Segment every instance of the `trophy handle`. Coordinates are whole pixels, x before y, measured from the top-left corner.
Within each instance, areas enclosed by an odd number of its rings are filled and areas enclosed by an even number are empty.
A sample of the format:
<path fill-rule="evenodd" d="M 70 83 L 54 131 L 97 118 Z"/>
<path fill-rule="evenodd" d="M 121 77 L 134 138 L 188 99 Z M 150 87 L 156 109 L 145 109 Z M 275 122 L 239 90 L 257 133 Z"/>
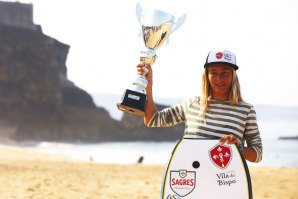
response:
<path fill-rule="evenodd" d="M 141 23 L 142 11 L 143 10 L 140 4 L 138 3 L 137 2 L 136 9 L 136 13 L 139 24 L 142 25 Z"/>
<path fill-rule="evenodd" d="M 171 32 L 172 33 L 177 30 L 177 29 L 181 27 L 181 24 L 182 26 L 186 18 L 186 17 L 185 13 L 184 15 L 179 17 L 177 23 L 173 23 L 175 24 L 175 26 Z"/>
<path fill-rule="evenodd" d="M 136 9 L 136 14 L 140 27 L 142 26 L 141 18 L 143 17 L 142 12 L 143 10 L 140 4 L 138 3 L 137 2 Z M 141 29 L 138 35 L 139 39 L 142 35 L 142 31 Z"/>
<path fill-rule="evenodd" d="M 170 35 L 174 33 L 172 32 L 174 32 L 182 26 L 186 18 L 186 14 L 183 15 L 179 17 L 177 22 L 173 24 L 175 25 L 172 30 L 170 34 Z M 169 36 L 166 42 L 167 45 L 169 42 L 169 38 L 170 38 Z M 175 19 L 174 20 L 175 22 Z"/>

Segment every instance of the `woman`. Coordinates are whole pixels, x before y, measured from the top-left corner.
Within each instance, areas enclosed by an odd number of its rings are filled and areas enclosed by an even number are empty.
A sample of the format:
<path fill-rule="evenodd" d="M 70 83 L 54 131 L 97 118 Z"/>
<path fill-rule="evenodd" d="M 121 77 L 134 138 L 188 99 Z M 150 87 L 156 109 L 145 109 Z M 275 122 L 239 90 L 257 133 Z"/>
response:
<path fill-rule="evenodd" d="M 137 66 L 138 74 L 142 75 L 146 73 L 148 84 L 146 89 L 147 99 L 145 111 L 144 123 L 150 127 L 160 127 L 171 126 L 185 121 L 185 130 L 184 135 L 193 136 L 200 138 L 217 138 L 221 143 L 234 144 L 239 144 L 246 160 L 253 162 L 259 162 L 262 158 L 262 143 L 256 120 L 256 114 L 253 106 L 243 101 L 241 96 L 240 87 L 236 71 L 238 68 L 235 55 L 226 50 L 216 53 L 211 51 L 208 55 L 206 62 L 204 66 L 205 70 L 202 79 L 202 92 L 201 97 L 194 97 L 186 100 L 174 106 L 169 107 L 158 112 L 153 101 L 152 88 L 153 83 L 152 78 L 152 70 L 150 66 L 144 67 L 142 63 Z M 243 147 L 246 141 L 246 147 Z"/>

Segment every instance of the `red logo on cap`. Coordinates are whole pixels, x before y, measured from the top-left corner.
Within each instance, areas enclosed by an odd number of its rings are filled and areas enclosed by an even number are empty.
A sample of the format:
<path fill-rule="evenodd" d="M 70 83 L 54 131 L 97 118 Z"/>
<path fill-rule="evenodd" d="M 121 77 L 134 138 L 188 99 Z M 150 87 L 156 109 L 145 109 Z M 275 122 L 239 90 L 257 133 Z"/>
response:
<path fill-rule="evenodd" d="M 216 57 L 217 59 L 221 59 L 223 56 L 224 55 L 220 52 L 218 52 L 217 54 L 216 52 Z"/>

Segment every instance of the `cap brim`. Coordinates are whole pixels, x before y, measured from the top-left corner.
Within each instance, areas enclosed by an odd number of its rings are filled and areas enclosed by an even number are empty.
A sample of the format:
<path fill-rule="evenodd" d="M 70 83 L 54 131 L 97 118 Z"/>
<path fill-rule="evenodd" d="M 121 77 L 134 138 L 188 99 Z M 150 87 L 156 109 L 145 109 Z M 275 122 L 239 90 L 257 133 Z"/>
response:
<path fill-rule="evenodd" d="M 205 68 L 211 65 L 218 64 L 222 64 L 227 65 L 231 67 L 235 70 L 238 70 L 239 67 L 236 65 L 230 63 L 224 62 L 210 62 L 212 63 L 207 63 L 204 65 L 204 69 Z"/>

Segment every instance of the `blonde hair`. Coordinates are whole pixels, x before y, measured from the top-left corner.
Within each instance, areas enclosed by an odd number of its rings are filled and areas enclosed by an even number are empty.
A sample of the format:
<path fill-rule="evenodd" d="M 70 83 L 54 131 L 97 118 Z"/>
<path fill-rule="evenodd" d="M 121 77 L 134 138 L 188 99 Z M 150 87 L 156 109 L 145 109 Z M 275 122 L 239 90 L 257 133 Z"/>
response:
<path fill-rule="evenodd" d="M 200 100 L 200 116 L 204 118 L 205 118 L 205 115 L 209 106 L 209 98 L 212 96 L 210 83 L 208 77 L 208 73 L 207 66 L 202 76 L 202 92 Z M 231 105 L 236 105 L 243 101 L 241 93 L 240 84 L 238 79 L 237 74 L 235 70 L 232 70 L 232 83 L 230 92 L 229 101 Z"/>

